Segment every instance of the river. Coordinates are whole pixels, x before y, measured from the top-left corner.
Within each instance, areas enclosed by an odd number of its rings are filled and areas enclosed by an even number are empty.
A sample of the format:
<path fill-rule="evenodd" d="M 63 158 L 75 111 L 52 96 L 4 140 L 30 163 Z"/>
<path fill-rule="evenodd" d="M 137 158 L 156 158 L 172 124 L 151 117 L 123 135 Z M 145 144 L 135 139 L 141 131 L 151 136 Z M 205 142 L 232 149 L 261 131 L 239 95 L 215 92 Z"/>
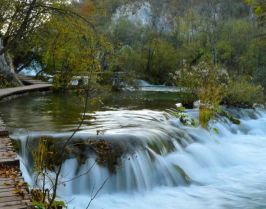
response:
<path fill-rule="evenodd" d="M 118 147 L 115 154 L 116 158 L 115 170 L 94 162 L 96 156 L 88 154 L 84 162 L 80 163 L 76 158 L 71 157 L 63 163 L 62 181 L 67 181 L 81 175 L 82 176 L 60 187 L 58 196 L 68 202 L 69 208 L 82 209 L 86 207 L 90 200 L 107 178 L 106 183 L 91 203 L 90 208 L 97 209 L 228 209 L 266 209 L 266 111 L 262 109 L 227 109 L 231 114 L 240 119 L 241 125 L 234 125 L 223 117 L 212 123 L 212 128 L 218 128 L 218 133 L 197 127 L 184 126 L 168 109 L 174 108 L 176 103 L 180 100 L 175 93 L 153 92 L 146 93 L 142 92 L 100 95 L 97 102 L 91 100 L 86 112 L 84 123 L 75 137 L 82 141 L 91 138 L 98 140 L 105 140 L 111 143 L 113 147 Z M 19 152 L 22 162 L 23 175 L 29 184 L 33 184 L 32 166 L 28 155 L 30 151 L 27 144 L 33 142 L 43 136 L 48 136 L 59 140 L 68 136 L 75 130 L 82 114 L 83 104 L 82 99 L 72 94 L 67 95 L 39 95 L 22 97 L 11 101 L 0 104 L 1 116 L 11 131 L 11 137 L 20 142 Z M 190 109 L 185 112 L 191 117 L 197 118 L 198 109 Z M 86 173 L 91 168 L 90 172 Z"/>

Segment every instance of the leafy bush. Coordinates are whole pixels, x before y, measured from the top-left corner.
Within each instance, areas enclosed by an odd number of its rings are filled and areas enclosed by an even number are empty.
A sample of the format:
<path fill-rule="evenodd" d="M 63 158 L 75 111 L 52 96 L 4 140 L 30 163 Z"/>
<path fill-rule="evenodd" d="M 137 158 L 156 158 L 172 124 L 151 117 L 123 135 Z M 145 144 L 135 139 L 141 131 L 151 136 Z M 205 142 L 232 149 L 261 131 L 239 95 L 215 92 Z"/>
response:
<path fill-rule="evenodd" d="M 203 128 L 207 128 L 209 120 L 215 116 L 215 113 L 223 99 L 225 95 L 225 90 L 229 81 L 229 77 L 226 70 L 222 68 L 207 61 L 201 61 L 198 65 L 192 66 L 187 65 L 184 61 L 183 68 L 176 72 L 173 77 L 177 85 L 184 87 L 190 92 L 197 95 L 198 99 L 200 99 L 200 106 L 199 121 Z"/>
<path fill-rule="evenodd" d="M 173 75 L 174 80 L 177 86 L 185 87 L 188 91 L 197 95 L 201 102 L 201 105 L 210 108 L 212 108 L 219 105 L 224 97 L 225 89 L 229 80 L 229 77 L 226 70 L 222 68 L 207 61 L 201 61 L 198 65 L 192 66 L 187 65 L 184 61 L 183 67 Z"/>
<path fill-rule="evenodd" d="M 250 78 L 244 76 L 237 79 L 230 79 L 228 74 L 226 70 L 216 65 L 214 65 L 207 61 L 202 61 L 197 65 L 193 66 L 189 66 L 184 62 L 183 68 L 176 72 L 173 77 L 177 85 L 184 87 L 188 91 L 197 95 L 198 99 L 200 99 L 199 116 L 199 121 L 203 128 L 207 128 L 210 120 L 220 114 L 219 107 L 221 103 L 241 107 L 251 107 L 255 103 L 262 103 L 264 100 L 263 87 L 260 85 L 254 84 Z M 240 122 L 232 119 L 234 118 L 229 118 L 232 122 L 237 124 Z"/>
<path fill-rule="evenodd" d="M 264 97 L 263 90 L 264 92 L 263 86 L 252 83 L 250 80 L 245 77 L 241 77 L 241 78 L 233 80 L 229 82 L 227 90 L 227 94 L 224 100 L 225 103 L 229 105 L 244 107 L 250 107 L 255 103 L 261 103 L 264 101 Z"/>

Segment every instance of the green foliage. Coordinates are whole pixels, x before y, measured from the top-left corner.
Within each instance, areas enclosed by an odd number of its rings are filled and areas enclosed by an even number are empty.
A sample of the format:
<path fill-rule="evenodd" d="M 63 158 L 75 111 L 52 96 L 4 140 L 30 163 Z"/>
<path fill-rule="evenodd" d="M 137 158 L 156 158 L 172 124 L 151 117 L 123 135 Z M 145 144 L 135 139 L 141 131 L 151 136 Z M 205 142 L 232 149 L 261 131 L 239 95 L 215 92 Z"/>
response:
<path fill-rule="evenodd" d="M 255 13 L 258 17 L 260 21 L 266 21 L 265 20 L 266 8 L 266 4 L 264 0 L 246 0 L 247 3 L 253 7 Z M 264 22 L 264 23 L 262 22 L 264 24 L 266 23 Z"/>
<path fill-rule="evenodd" d="M 260 85 L 252 83 L 252 80 L 247 77 L 241 77 L 237 79 L 230 79 L 228 74 L 224 69 L 214 65 L 207 62 L 200 62 L 198 65 L 190 67 L 185 63 L 183 68 L 178 71 L 174 74 L 174 79 L 177 85 L 181 86 L 186 88 L 188 92 L 194 92 L 200 100 L 199 117 L 199 121 L 202 127 L 207 128 L 210 120 L 220 115 L 227 117 L 231 122 L 235 124 L 240 124 L 239 120 L 236 119 L 230 115 L 220 110 L 220 104 L 223 103 L 230 105 L 244 107 L 252 107 L 254 103 L 263 103 L 264 99 L 263 89 Z"/>
<path fill-rule="evenodd" d="M 52 203 L 51 209 L 60 209 L 67 208 L 67 207 L 64 201 L 54 201 L 53 205 Z M 32 204 L 35 209 L 47 209 L 47 205 L 48 207 L 47 203 L 44 203 L 36 201 L 35 202 L 33 199 Z"/>
<path fill-rule="evenodd" d="M 222 63 L 228 63 L 232 62 L 232 58 L 233 58 L 235 51 L 234 53 L 234 49 L 232 45 L 228 42 L 224 40 L 222 40 L 217 43 L 217 49 L 220 59 Z"/>
<path fill-rule="evenodd" d="M 133 45 L 137 43 L 140 38 L 142 30 L 141 26 L 138 25 L 124 18 L 121 18 L 117 20 L 117 21 L 111 28 L 111 33 L 112 39 L 114 43 L 122 45 L 122 46 L 127 45 Z"/>
<path fill-rule="evenodd" d="M 205 120 L 214 116 L 207 110 L 216 109 L 223 100 L 230 104 L 238 104 L 250 105 L 254 102 L 261 102 L 263 97 L 259 85 L 266 87 L 265 74 L 266 60 L 265 56 L 266 42 L 264 38 L 259 38 L 265 36 L 265 1 L 261 0 L 231 1 L 210 1 L 207 5 L 201 1 L 193 1 L 193 5 L 178 0 L 164 1 L 150 1 L 150 20 L 144 24 L 129 17 L 131 12 L 134 16 L 144 1 L 136 0 L 110 0 L 96 1 L 88 0 L 67 4 L 65 0 L 47 1 L 41 0 L 33 7 L 32 14 L 39 14 L 28 20 L 27 26 L 21 36 L 17 34 L 22 43 L 13 45 L 9 49 L 12 55 L 16 69 L 23 65 L 29 65 L 33 60 L 42 66 L 43 72 L 54 76 L 54 89 L 68 88 L 73 77 L 77 75 L 88 78 L 90 86 L 97 86 L 98 83 L 110 85 L 117 72 L 122 72 L 118 82 L 123 81 L 131 84 L 135 78 L 144 79 L 157 84 L 172 84 L 182 86 L 195 95 L 201 100 L 202 113 L 201 118 Z M 27 7 L 20 1 L 12 1 L 2 0 L 0 6 L 0 31 L 2 39 L 7 43 L 15 37 L 26 13 Z M 243 79 L 239 82 L 230 79 L 233 75 L 254 76 L 254 81 Z M 42 10 L 43 6 L 50 5 L 53 9 Z M 251 7 L 256 15 L 256 19 L 250 15 Z M 14 15 L 14 8 L 18 9 L 18 13 Z M 246 97 L 241 89 L 248 92 Z M 2 86 L 9 85 L 3 82 Z M 121 17 L 117 16 L 121 11 Z M 187 61 L 183 65 L 183 60 Z M 191 98 L 187 99 L 191 102 Z"/>
<path fill-rule="evenodd" d="M 261 85 L 254 84 L 245 77 L 241 77 L 237 79 L 235 79 L 230 81 L 228 86 L 227 95 L 225 99 L 226 104 L 235 106 L 248 107 L 252 106 L 255 103 L 263 103 L 264 99 L 263 89 Z"/>
<path fill-rule="evenodd" d="M 240 125 L 240 120 L 236 118 L 231 114 L 227 112 L 227 111 L 220 107 L 219 107 L 215 109 L 201 108 L 199 110 L 199 121 L 202 127 L 211 130 L 215 132 L 213 133 L 219 134 L 219 130 L 216 128 L 212 128 L 209 123 L 209 121 L 214 119 L 215 120 L 221 117 L 224 117 L 228 119 L 229 121 L 230 122 L 236 125 Z"/>
<path fill-rule="evenodd" d="M 39 11 L 41 15 L 33 23 L 40 23 L 34 29 L 30 28 L 31 33 L 25 36 L 19 45 L 10 49 L 13 55 L 16 69 L 23 65 L 30 65 L 33 59 L 42 66 L 44 72 L 55 76 L 54 83 L 56 88 L 68 88 L 71 78 L 78 74 L 91 77 L 91 81 L 98 82 L 103 69 L 110 72 L 102 75 L 109 74 L 107 80 L 112 77 L 112 72 L 122 71 L 127 74 L 122 80 L 132 80 L 136 78 L 145 79 L 153 83 L 164 84 L 172 84 L 168 74 L 178 70 L 182 65 L 182 60 L 186 59 L 189 66 L 196 65 L 205 57 L 209 57 L 214 64 L 220 64 L 231 74 L 238 73 L 253 76 L 263 87 L 265 82 L 258 76 L 260 71 L 265 65 L 265 40 L 259 41 L 253 37 L 260 36 L 263 29 L 262 25 L 265 12 L 265 3 L 261 0 L 246 0 L 259 18 L 255 19 L 250 17 L 250 10 L 244 2 L 236 0 L 230 1 L 212 1 L 208 4 L 199 1 L 189 4 L 175 0 L 164 2 L 150 1 L 151 7 L 150 22 L 143 24 L 128 17 L 129 13 L 135 14 L 143 3 L 139 0 L 130 1 L 126 0 L 97 1 L 87 0 L 81 3 L 65 4 L 66 1 L 46 1 L 41 0 L 39 5 L 48 4 L 57 9 L 62 9 L 62 13 L 48 10 L 42 13 L 37 6 L 34 10 Z M 19 1 L 11 1 L 2 0 L 0 8 L 0 17 L 10 17 L 13 4 L 18 4 L 19 14 L 25 16 L 24 8 Z M 15 19 L 10 31 L 14 33 L 21 22 L 20 18 Z M 42 21 L 36 21 L 48 14 L 50 20 Z M 6 19 L 2 19 L 2 26 L 6 24 Z M 120 11 L 122 16 L 117 17 Z M 81 15 L 82 18 L 73 18 Z M 76 16 L 70 12 L 76 12 Z"/>
<path fill-rule="evenodd" d="M 241 123 L 239 119 L 236 118 L 232 115 L 226 111 L 222 109 L 221 109 L 217 111 L 217 113 L 220 117 L 221 116 L 225 117 L 234 124 L 239 125 L 241 124 L 239 123 Z"/>
<path fill-rule="evenodd" d="M 177 51 L 175 49 L 171 44 L 166 41 L 162 39 L 156 39 L 146 46 L 147 52 L 148 50 L 151 55 L 147 57 L 147 61 L 150 60 L 150 62 L 149 69 L 146 69 L 145 75 L 146 79 L 154 83 L 169 83 L 170 79 L 169 74 L 174 72 L 176 70 L 178 63 Z"/>
<path fill-rule="evenodd" d="M 3 52 L 1 48 L 1 54 L 7 51 L 16 49 L 20 42 L 25 42 L 25 39 L 29 38 L 32 32 L 36 31 L 49 17 L 53 16 L 55 11 L 59 11 L 65 14 L 69 13 L 71 9 L 69 1 L 65 0 L 37 0 L 26 2 L 18 0 L 11 0 L 13 1 L 5 0 L 1 0 L 0 5 L 0 38 L 4 41 L 4 45 Z"/>
<path fill-rule="evenodd" d="M 54 201 L 53 205 L 52 203 L 52 208 L 56 209 L 60 209 L 67 208 L 67 207 L 64 201 Z"/>
<path fill-rule="evenodd" d="M 7 88 L 14 87 L 12 83 L 9 81 L 8 80 L 6 77 L 5 75 L 4 77 L 4 75 L 0 73 L 0 89 L 3 88 Z"/>
<path fill-rule="evenodd" d="M 135 78 L 142 73 L 141 70 L 145 67 L 146 61 L 146 60 L 139 51 L 135 50 L 132 48 L 128 46 L 125 46 L 119 50 L 116 55 L 113 65 L 113 71 L 117 71 L 126 73 L 126 77 L 131 78 Z"/>
<path fill-rule="evenodd" d="M 215 109 L 211 108 L 201 107 L 199 110 L 199 122 L 203 128 L 208 128 L 208 124 L 210 120 L 214 118 L 215 114 Z"/>
<path fill-rule="evenodd" d="M 219 130 L 216 128 L 211 129 L 218 135 L 219 134 Z"/>
<path fill-rule="evenodd" d="M 197 125 L 196 120 L 195 122 L 194 118 L 190 117 L 189 115 L 185 113 L 185 109 L 182 105 L 176 108 L 177 109 L 172 109 L 170 110 L 172 115 L 173 115 L 178 118 L 179 118 L 180 121 L 183 125 L 188 126 L 196 127 Z"/>
<path fill-rule="evenodd" d="M 224 69 L 207 61 L 201 61 L 198 65 L 192 66 L 187 65 L 186 61 L 184 61 L 183 67 L 172 76 L 175 81 L 177 86 L 181 86 L 186 88 L 190 92 L 196 94 L 200 100 L 202 105 L 208 108 L 216 108 L 221 102 L 223 98 L 226 86 L 229 79 L 227 71 Z"/>
<path fill-rule="evenodd" d="M 102 53 L 106 50 L 111 50 L 110 45 L 102 37 L 98 36 L 80 20 L 80 21 L 69 18 L 63 18 L 60 17 L 52 19 L 46 23 L 42 30 L 45 35 L 45 43 L 40 39 L 40 49 L 39 53 L 41 54 L 43 66 L 46 72 L 52 75 L 55 75 L 54 80 L 55 88 L 68 88 L 73 76 L 80 75 L 88 77 L 91 83 L 96 83 L 98 79 L 98 74 L 101 69 L 101 63 Z"/>
<path fill-rule="evenodd" d="M 244 65 L 256 57 L 247 57 L 247 53 L 249 49 L 254 43 L 253 39 L 256 32 L 256 29 L 253 23 L 240 19 L 233 19 L 226 22 L 222 28 L 221 27 L 221 32 L 220 37 L 217 43 L 217 49 L 219 62 L 223 64 L 226 68 L 232 72 L 236 71 L 247 74 L 250 73 L 249 69 Z"/>
<path fill-rule="evenodd" d="M 59 166 L 64 162 L 65 156 L 60 150 L 58 145 L 52 139 L 46 138 L 41 138 L 38 144 L 37 148 L 33 148 L 32 154 L 34 161 L 34 171 L 37 177 L 36 181 L 37 185 L 40 189 L 31 189 L 31 195 L 33 199 L 33 204 L 36 208 L 41 209 L 58 209 L 67 208 L 64 202 L 53 199 L 53 194 L 57 192 L 56 189 L 59 183 L 57 179 L 51 176 L 50 172 L 56 173 Z M 53 185 L 51 192 L 47 187 L 47 180 L 50 181 L 50 184 Z"/>
<path fill-rule="evenodd" d="M 54 143 L 53 139 L 46 138 L 42 138 L 39 142 L 38 147 L 36 150 L 34 150 L 32 154 L 34 159 L 34 169 L 37 174 L 42 174 L 42 173 L 44 170 L 55 171 L 57 166 L 59 166 L 62 161 L 64 156 L 61 155 L 58 151 L 59 146 L 55 144 L 57 143 Z"/>
<path fill-rule="evenodd" d="M 34 201 L 32 201 L 32 204 L 34 208 L 39 209 L 46 209 L 45 206 L 45 204 L 40 202 Z"/>

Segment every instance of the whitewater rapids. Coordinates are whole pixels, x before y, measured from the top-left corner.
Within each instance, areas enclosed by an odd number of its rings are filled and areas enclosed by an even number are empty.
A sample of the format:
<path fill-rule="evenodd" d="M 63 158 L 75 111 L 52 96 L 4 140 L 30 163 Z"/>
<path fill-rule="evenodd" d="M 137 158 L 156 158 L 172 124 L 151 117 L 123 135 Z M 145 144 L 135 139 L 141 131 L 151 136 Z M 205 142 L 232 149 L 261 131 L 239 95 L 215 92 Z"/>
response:
<path fill-rule="evenodd" d="M 67 201 L 69 209 L 85 209 L 91 198 L 107 177 L 109 179 L 89 207 L 93 209 L 227 209 L 266 209 L 266 110 L 245 110 L 239 109 L 231 112 L 241 120 L 240 126 L 235 125 L 224 119 L 217 120 L 212 126 L 218 129 L 220 133 L 209 132 L 201 128 L 188 127 L 184 126 L 174 117 L 164 112 L 145 110 L 132 111 L 128 110 L 97 112 L 87 121 L 90 125 L 78 134 L 82 135 L 91 134 L 100 128 L 105 128 L 104 137 L 111 141 L 116 139 L 122 143 L 132 146 L 136 145 L 134 154 L 125 152 L 115 173 L 111 173 L 107 168 L 96 164 L 89 173 L 71 182 L 60 188 L 60 197 Z M 88 158 L 84 165 L 78 165 L 77 160 L 72 158 L 65 162 L 62 174 L 65 179 L 70 179 L 83 173 L 94 164 L 93 158 Z M 189 111 L 190 115 L 196 117 L 197 111 Z"/>

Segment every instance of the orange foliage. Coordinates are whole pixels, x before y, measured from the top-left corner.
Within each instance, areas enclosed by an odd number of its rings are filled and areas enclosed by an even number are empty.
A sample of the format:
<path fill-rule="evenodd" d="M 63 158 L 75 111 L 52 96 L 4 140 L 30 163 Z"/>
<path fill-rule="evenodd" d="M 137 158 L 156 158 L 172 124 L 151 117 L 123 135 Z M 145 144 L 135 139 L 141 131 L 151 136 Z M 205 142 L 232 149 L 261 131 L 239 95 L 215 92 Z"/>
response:
<path fill-rule="evenodd" d="M 86 1 L 81 5 L 80 9 L 81 13 L 86 16 L 91 15 L 92 15 L 92 14 L 94 11 L 94 7 L 92 2 L 90 1 Z"/>

